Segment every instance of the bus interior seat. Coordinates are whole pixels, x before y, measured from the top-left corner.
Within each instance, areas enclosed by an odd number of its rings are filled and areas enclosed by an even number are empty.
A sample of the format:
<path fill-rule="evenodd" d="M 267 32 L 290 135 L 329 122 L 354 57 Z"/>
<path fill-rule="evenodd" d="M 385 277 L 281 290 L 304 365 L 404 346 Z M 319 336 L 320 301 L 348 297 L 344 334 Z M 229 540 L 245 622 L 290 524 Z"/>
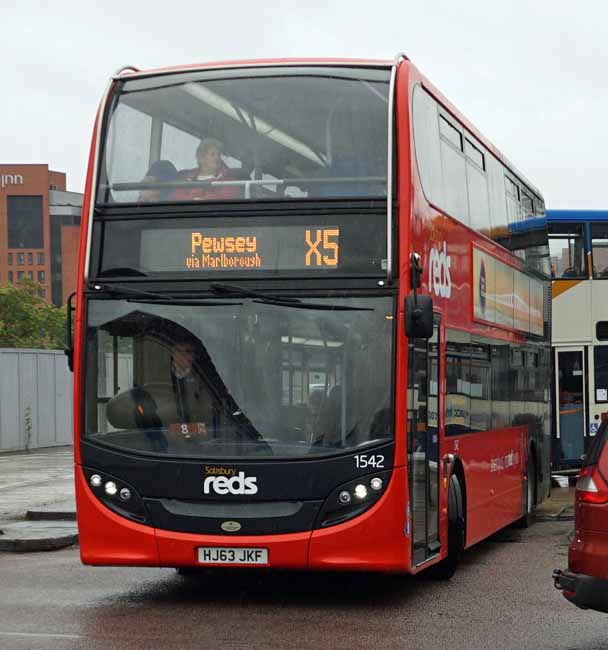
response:
<path fill-rule="evenodd" d="M 367 173 L 364 163 L 360 160 L 354 157 L 336 157 L 326 171 L 326 178 L 329 180 L 335 178 L 357 178 L 364 177 Z M 363 182 L 344 181 L 344 182 L 337 181 L 333 183 L 329 182 L 320 186 L 318 194 L 326 197 L 337 196 L 367 196 L 369 192 L 368 184 Z"/>

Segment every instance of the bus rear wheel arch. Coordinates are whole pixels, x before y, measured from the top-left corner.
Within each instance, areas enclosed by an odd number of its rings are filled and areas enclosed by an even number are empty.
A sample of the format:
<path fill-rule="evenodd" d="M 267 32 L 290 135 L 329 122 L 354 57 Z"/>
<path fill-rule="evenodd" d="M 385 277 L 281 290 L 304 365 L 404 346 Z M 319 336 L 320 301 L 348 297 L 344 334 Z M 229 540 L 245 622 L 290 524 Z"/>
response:
<path fill-rule="evenodd" d="M 524 481 L 523 492 L 523 513 L 521 518 L 518 522 L 519 528 L 528 528 L 534 521 L 534 512 L 537 501 L 537 475 L 536 452 L 535 446 L 532 444 L 529 449 L 527 462 L 526 477 Z"/>
<path fill-rule="evenodd" d="M 441 580 L 448 580 L 454 575 L 466 543 L 466 492 L 462 465 L 456 460 L 449 477 L 448 490 L 448 515 L 447 538 L 447 556 L 429 570 L 431 577 Z"/>

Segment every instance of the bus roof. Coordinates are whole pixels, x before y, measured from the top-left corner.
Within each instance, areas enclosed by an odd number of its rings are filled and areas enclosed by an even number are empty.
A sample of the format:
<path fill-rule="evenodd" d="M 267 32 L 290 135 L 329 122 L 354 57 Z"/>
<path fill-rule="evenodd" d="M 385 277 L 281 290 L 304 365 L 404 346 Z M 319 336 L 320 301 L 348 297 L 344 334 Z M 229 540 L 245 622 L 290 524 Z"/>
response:
<path fill-rule="evenodd" d="M 205 63 L 198 63 L 142 70 L 132 67 L 128 69 L 122 68 L 114 77 L 132 77 L 151 76 L 184 72 L 190 72 L 198 70 L 207 70 L 225 68 L 274 66 L 305 66 L 309 65 L 348 66 L 383 67 L 391 67 L 395 61 L 391 60 L 359 59 L 353 58 L 281 58 L 277 59 L 259 59 L 224 61 L 220 61 Z"/>
<path fill-rule="evenodd" d="M 144 70 L 140 70 L 132 66 L 123 67 L 113 75 L 113 79 L 124 78 L 138 78 L 151 76 L 217 69 L 225 69 L 245 67 L 298 66 L 344 66 L 389 68 L 400 62 L 415 70 L 425 86 L 444 106 L 464 126 L 499 160 L 532 191 L 538 196 L 542 198 L 542 194 L 536 186 L 510 162 L 508 158 L 471 123 L 411 62 L 405 55 L 399 54 L 393 59 L 335 58 L 312 57 L 304 58 L 250 59 L 189 64 Z"/>
<path fill-rule="evenodd" d="M 546 214 L 548 222 L 579 222 L 602 221 L 608 221 L 608 210 L 581 210 L 571 209 L 569 210 L 547 210 Z"/>
<path fill-rule="evenodd" d="M 447 111 L 456 119 L 475 137 L 489 150 L 489 152 L 516 176 L 532 191 L 539 197 L 544 198 L 539 189 L 508 159 L 502 151 L 498 148 L 471 123 L 454 105 L 412 62 L 408 60 L 407 65 L 416 72 L 426 90 L 438 100 Z"/>

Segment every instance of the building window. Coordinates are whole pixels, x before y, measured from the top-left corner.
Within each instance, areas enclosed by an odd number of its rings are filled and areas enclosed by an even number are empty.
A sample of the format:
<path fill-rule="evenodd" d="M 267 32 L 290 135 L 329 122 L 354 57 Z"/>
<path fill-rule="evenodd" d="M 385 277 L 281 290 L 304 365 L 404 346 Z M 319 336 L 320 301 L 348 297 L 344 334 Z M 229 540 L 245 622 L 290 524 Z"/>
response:
<path fill-rule="evenodd" d="M 33 271 L 28 271 L 27 273 L 28 279 L 33 280 Z"/>
<path fill-rule="evenodd" d="M 40 252 L 38 254 L 38 265 L 44 265 L 45 263 L 45 258 L 44 253 Z"/>
<path fill-rule="evenodd" d="M 12 265 L 13 263 L 13 255 L 10 251 L 7 256 L 8 265 Z"/>
<path fill-rule="evenodd" d="M 39 293 L 39 296 L 44 299 L 45 297 L 46 299 L 46 290 L 45 288 L 41 288 L 38 293 Z"/>
<path fill-rule="evenodd" d="M 24 275 L 24 271 L 18 271 L 17 274 L 17 279 L 18 281 L 23 279 Z"/>
<path fill-rule="evenodd" d="M 8 248 L 43 248 L 43 207 L 42 196 L 7 196 Z"/>
<path fill-rule="evenodd" d="M 9 271 L 8 274 L 8 279 L 9 283 L 13 283 L 13 271 Z"/>
<path fill-rule="evenodd" d="M 32 254 L 31 252 L 27 254 L 28 258 L 28 265 L 33 265 L 33 252 Z"/>
<path fill-rule="evenodd" d="M 37 278 L 38 276 L 38 282 L 40 283 L 44 283 L 45 281 L 45 271 L 38 271 Z"/>
<path fill-rule="evenodd" d="M 21 265 L 21 266 L 25 264 L 25 254 L 23 253 L 18 253 L 17 256 L 17 265 Z"/>
<path fill-rule="evenodd" d="M 549 242 L 551 266 L 551 274 L 554 279 L 582 278 L 587 277 L 586 257 L 584 246 L 584 226 L 580 224 L 554 224 L 549 224 Z"/>

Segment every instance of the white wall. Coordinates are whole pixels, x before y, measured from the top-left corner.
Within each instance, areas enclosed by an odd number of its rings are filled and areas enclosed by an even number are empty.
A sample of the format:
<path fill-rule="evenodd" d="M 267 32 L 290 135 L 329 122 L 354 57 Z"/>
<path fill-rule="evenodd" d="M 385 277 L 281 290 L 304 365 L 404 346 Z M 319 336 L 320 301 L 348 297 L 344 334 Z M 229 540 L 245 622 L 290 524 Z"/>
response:
<path fill-rule="evenodd" d="M 72 416 L 72 373 L 68 370 L 66 357 L 62 351 L 50 350 L 10 349 L 0 348 L 0 450 L 4 451 L 72 444 L 73 437 Z"/>

